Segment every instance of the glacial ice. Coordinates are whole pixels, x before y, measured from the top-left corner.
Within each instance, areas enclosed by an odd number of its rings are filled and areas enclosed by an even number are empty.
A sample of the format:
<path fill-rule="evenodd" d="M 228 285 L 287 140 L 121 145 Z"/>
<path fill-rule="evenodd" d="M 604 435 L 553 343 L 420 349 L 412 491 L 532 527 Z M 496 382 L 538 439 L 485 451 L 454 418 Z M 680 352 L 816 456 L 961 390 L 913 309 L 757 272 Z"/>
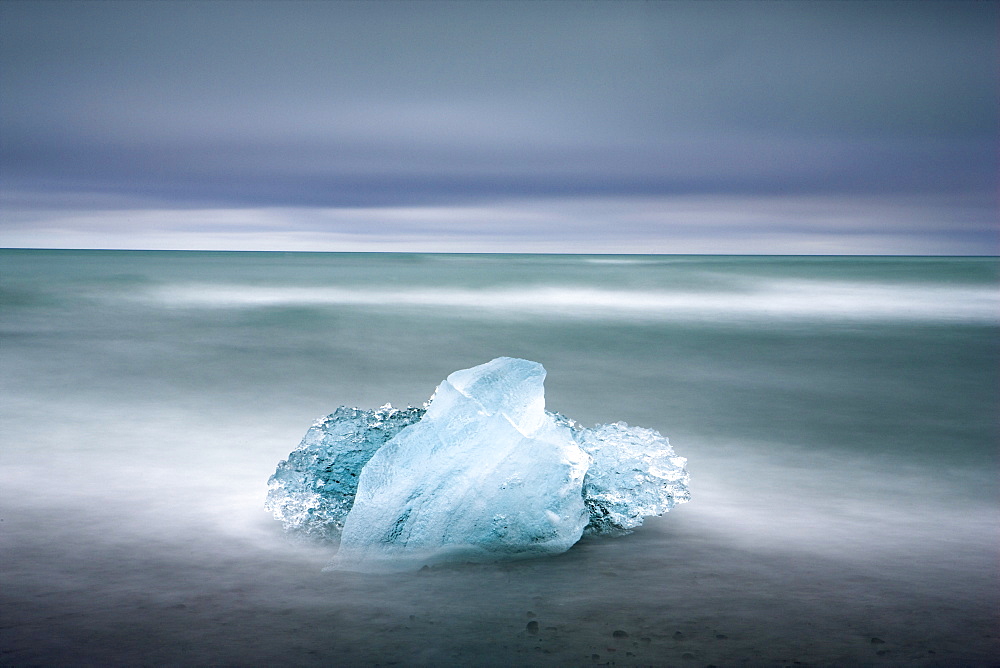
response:
<path fill-rule="evenodd" d="M 488 561 L 559 553 L 568 549 L 584 534 L 624 534 L 641 524 L 645 516 L 660 515 L 689 499 L 685 458 L 677 457 L 667 440 L 654 430 L 617 423 L 585 428 L 565 416 L 545 410 L 543 382 L 546 370 L 538 363 L 512 358 L 498 358 L 480 366 L 454 372 L 441 383 L 425 408 L 393 409 L 389 404 L 373 412 L 343 407 L 312 426 L 300 444 L 269 480 L 267 507 L 292 533 L 331 539 L 341 535 L 340 549 L 328 568 L 369 571 L 404 570 L 439 561 Z"/>
<path fill-rule="evenodd" d="M 596 534 L 626 534 L 642 524 L 644 517 L 662 515 L 678 504 L 690 500 L 688 488 L 689 476 L 685 467 L 686 459 L 676 456 L 667 439 L 654 430 L 640 427 L 629 427 L 624 421 L 587 428 L 575 427 L 574 438 L 584 451 L 592 456 L 592 464 L 584 480 L 583 494 L 590 517 L 586 532 Z"/>
<path fill-rule="evenodd" d="M 484 365 L 452 373 L 438 388 L 423 418 L 380 448 L 362 470 L 354 505 L 345 522 L 339 550 L 330 565 L 334 569 L 367 570 L 408 566 L 447 560 L 476 561 L 559 553 L 576 544 L 589 520 L 582 493 L 583 480 L 591 459 L 573 439 L 570 431 L 545 413 L 543 388 L 544 370 L 539 363 L 502 357 Z"/>
<path fill-rule="evenodd" d="M 379 448 L 404 428 L 418 421 L 425 412 L 422 408 L 395 409 L 387 405 L 373 411 L 342 406 L 333 413 L 315 422 L 286 461 L 282 461 L 268 483 L 269 489 L 265 505 L 283 524 L 286 531 L 304 536 L 330 539 L 338 537 L 353 503 L 361 470 Z"/>

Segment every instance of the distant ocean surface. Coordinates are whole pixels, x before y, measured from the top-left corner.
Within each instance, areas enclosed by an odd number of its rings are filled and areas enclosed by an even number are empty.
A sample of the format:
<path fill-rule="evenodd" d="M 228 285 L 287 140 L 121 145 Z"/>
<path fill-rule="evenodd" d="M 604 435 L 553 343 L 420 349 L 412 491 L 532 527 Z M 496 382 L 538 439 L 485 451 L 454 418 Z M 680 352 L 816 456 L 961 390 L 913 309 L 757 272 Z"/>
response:
<path fill-rule="evenodd" d="M 0 665 L 732 665 L 992 665 L 1000 660 L 998 549 L 998 414 L 1000 391 L 1000 260 L 989 258 L 375 254 L 0 250 Z M 493 565 L 459 565 L 391 577 L 319 572 L 337 547 L 291 541 L 263 509 L 267 478 L 315 420 L 340 406 L 421 405 L 447 374 L 503 355 L 528 358 L 547 367 L 546 406 L 588 425 L 620 420 L 661 431 L 690 463 L 692 501 L 623 538 L 586 539 L 559 557 Z"/>

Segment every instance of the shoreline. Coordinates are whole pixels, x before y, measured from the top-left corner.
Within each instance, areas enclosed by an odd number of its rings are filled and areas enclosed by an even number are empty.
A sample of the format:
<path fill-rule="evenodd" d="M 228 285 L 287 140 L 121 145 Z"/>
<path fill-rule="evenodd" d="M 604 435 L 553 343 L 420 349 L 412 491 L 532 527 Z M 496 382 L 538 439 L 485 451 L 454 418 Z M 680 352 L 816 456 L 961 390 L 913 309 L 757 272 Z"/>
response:
<path fill-rule="evenodd" d="M 842 562 L 736 549 L 671 516 L 622 538 L 587 538 L 562 556 L 493 564 L 442 566 L 392 577 L 320 571 L 331 549 L 296 544 L 277 534 L 265 550 L 231 537 L 225 546 L 218 536 L 205 536 L 188 544 L 136 540 L 136 544 L 79 542 L 72 559 L 33 541 L 23 520 L 5 522 L 14 537 L 5 568 L 2 665 L 437 665 L 650 665 L 654 666 L 803 665 L 990 665 L 1000 650 L 988 580 L 978 571 L 953 576 L 950 583 L 929 582 L 919 573 L 867 571 Z M 56 571 L 71 565 L 70 578 Z"/>

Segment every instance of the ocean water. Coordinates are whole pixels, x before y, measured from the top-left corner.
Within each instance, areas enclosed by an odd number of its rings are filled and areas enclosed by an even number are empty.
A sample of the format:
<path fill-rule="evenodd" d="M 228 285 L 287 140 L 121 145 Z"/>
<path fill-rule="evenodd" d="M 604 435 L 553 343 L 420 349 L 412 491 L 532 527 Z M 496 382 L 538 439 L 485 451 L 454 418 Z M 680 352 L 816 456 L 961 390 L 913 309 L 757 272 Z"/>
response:
<path fill-rule="evenodd" d="M 997 485 L 1000 263 L 994 258 L 778 257 L 245 253 L 0 250 L 0 665 L 658 665 L 990 665 L 1000 660 Z M 502 355 L 528 358 L 546 365 L 546 405 L 587 425 L 618 420 L 659 430 L 689 462 L 693 500 L 623 538 L 587 538 L 559 557 L 511 563 L 449 566 L 392 577 L 320 572 L 337 546 L 290 540 L 263 509 L 267 478 L 315 420 L 340 406 L 421 405 L 447 374 Z"/>

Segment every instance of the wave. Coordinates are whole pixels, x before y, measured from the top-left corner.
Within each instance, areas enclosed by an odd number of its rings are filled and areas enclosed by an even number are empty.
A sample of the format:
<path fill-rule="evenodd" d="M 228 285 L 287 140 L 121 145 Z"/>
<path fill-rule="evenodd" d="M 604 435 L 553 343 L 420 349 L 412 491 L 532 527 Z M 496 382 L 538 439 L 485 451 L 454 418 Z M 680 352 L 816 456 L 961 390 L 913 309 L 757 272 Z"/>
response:
<path fill-rule="evenodd" d="M 524 315 L 585 319 L 637 318 L 663 320 L 791 320 L 904 321 L 1000 323 L 1000 293 L 991 288 L 976 286 L 953 286 L 813 281 L 769 281 L 730 290 L 709 291 L 654 289 L 645 290 L 543 285 L 495 288 L 426 288 L 270 287 L 243 285 L 189 284 L 167 286 L 144 293 L 144 300 L 171 307 L 214 308 L 321 307 L 331 306 L 444 310 L 450 315 Z"/>
<path fill-rule="evenodd" d="M 668 264 L 670 261 L 656 260 L 649 260 L 617 258 L 584 258 L 583 261 L 590 264 L 613 265 L 637 265 L 660 264 Z"/>

